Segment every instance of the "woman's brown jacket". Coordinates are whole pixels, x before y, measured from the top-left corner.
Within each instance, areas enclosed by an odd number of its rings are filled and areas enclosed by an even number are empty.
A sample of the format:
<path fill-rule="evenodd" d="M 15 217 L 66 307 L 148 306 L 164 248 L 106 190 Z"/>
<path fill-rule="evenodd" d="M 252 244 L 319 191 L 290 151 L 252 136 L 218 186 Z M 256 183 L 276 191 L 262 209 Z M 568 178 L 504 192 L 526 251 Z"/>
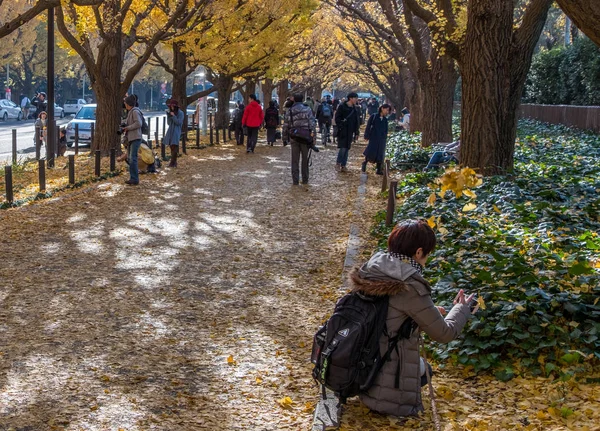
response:
<path fill-rule="evenodd" d="M 390 295 L 386 322 L 389 336 L 393 337 L 406 319 L 410 316 L 419 326 L 408 339 L 402 339 L 388 361 L 383 366 L 372 387 L 365 393 L 360 396 L 361 401 L 372 410 L 385 414 L 397 416 L 412 416 L 423 410 L 421 396 L 421 379 L 419 345 L 419 332 L 424 331 L 435 341 L 447 343 L 458 337 L 470 315 L 470 308 L 464 304 L 456 304 L 444 319 L 432 301 L 430 284 L 410 264 L 393 257 L 387 253 L 379 252 L 359 269 L 355 270 L 351 275 L 351 284 L 354 291 L 360 291 L 370 295 Z M 383 356 L 388 347 L 388 335 L 383 335 L 380 340 L 380 349 Z"/>

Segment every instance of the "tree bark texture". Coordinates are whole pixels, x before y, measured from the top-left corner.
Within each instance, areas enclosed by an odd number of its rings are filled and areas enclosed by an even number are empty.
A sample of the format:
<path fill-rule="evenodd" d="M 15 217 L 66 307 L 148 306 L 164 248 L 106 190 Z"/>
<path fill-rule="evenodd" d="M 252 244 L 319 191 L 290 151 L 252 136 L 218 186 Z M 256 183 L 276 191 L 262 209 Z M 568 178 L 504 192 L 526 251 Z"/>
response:
<path fill-rule="evenodd" d="M 284 106 L 287 96 L 288 98 L 289 89 L 288 91 L 289 81 L 285 79 L 279 82 L 277 90 L 278 94 L 279 104 L 280 108 L 280 112 L 283 113 Z"/>
<path fill-rule="evenodd" d="M 447 56 L 440 57 L 432 55 L 432 66 L 431 70 L 425 72 L 423 77 L 419 80 L 422 84 L 423 94 L 423 116 L 421 146 L 427 147 L 439 142 L 452 142 L 452 121 L 454 92 L 458 76 L 453 60 Z"/>
<path fill-rule="evenodd" d="M 598 45 L 600 46 L 600 1 L 596 0 L 557 0 L 558 5 L 575 24 L 579 29 Z"/>
<path fill-rule="evenodd" d="M 217 128 L 223 128 L 229 126 L 229 101 L 233 84 L 233 77 L 227 76 L 220 76 L 215 79 L 213 84 L 216 88 L 218 95 L 217 111 L 215 117 L 215 123 Z"/>
<path fill-rule="evenodd" d="M 273 83 L 273 79 L 267 77 L 262 85 L 262 86 L 264 97 L 264 106 L 266 109 L 269 105 L 269 104 L 272 99 L 272 93 L 276 86 L 277 85 Z"/>
<path fill-rule="evenodd" d="M 187 107 L 187 70 L 188 66 L 186 53 L 182 51 L 179 43 L 173 43 L 173 71 L 175 72 L 173 75 L 173 81 L 172 98 L 178 101 L 179 105 L 182 107 Z"/>
<path fill-rule="evenodd" d="M 535 0 L 531 3 L 521 27 L 513 32 L 513 2 L 500 2 L 493 0 L 474 0 L 469 3 L 467 29 L 465 42 L 461 50 L 460 60 L 462 76 L 462 128 L 461 165 L 476 168 L 485 175 L 503 174 L 513 169 L 518 109 L 524 85 L 536 42 L 539 38 L 552 0 Z"/>

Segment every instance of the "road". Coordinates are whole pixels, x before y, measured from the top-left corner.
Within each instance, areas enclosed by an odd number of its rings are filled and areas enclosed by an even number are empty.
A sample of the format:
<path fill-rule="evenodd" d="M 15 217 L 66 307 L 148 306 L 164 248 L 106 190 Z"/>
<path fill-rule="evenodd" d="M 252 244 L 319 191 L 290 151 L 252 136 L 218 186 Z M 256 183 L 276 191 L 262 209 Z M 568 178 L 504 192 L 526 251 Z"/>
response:
<path fill-rule="evenodd" d="M 34 132 L 35 134 L 35 120 L 20 121 L 14 120 L 9 120 L 5 122 L 0 120 L 0 163 L 11 160 L 12 156 L 12 130 L 17 129 L 17 155 L 18 159 L 35 157 Z M 151 113 L 144 113 L 145 117 L 148 122 L 152 121 L 151 125 L 152 139 L 154 139 L 154 134 L 156 123 L 155 117 L 159 117 L 159 136 L 162 137 L 163 130 L 162 127 L 162 117 L 165 116 L 163 112 L 153 112 Z M 57 126 L 65 127 L 71 119 L 70 116 L 63 119 L 57 119 Z M 41 153 L 42 157 L 44 156 L 44 148 Z"/>

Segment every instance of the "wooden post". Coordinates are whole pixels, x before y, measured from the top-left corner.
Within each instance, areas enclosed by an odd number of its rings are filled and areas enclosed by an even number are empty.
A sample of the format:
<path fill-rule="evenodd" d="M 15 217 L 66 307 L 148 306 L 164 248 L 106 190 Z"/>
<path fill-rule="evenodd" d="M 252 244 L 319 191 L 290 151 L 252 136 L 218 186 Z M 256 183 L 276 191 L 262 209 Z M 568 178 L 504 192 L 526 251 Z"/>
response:
<path fill-rule="evenodd" d="M 37 127 L 35 127 L 35 133 L 34 140 L 35 138 L 36 156 L 36 160 L 39 160 L 41 156 L 40 157 L 41 147 L 41 128 Z"/>
<path fill-rule="evenodd" d="M 116 168 L 116 149 L 112 148 L 110 151 L 110 172 L 114 172 Z"/>
<path fill-rule="evenodd" d="M 17 164 L 17 129 L 12 129 L 12 164 L 15 165 Z"/>
<path fill-rule="evenodd" d="M 391 181 L 388 193 L 388 202 L 386 214 L 386 225 L 390 227 L 393 223 L 394 216 L 396 203 L 396 193 L 397 189 L 398 181 Z"/>
<path fill-rule="evenodd" d="M 200 149 L 200 127 L 198 123 L 196 130 L 196 148 Z"/>
<path fill-rule="evenodd" d="M 48 119 L 46 131 L 46 165 L 48 169 L 54 168 L 56 147 L 57 145 L 55 134 L 53 132 L 56 128 L 56 120 Z"/>
<path fill-rule="evenodd" d="M 166 148 L 164 142 L 162 142 L 161 145 L 161 158 L 164 162 L 166 159 Z"/>
<path fill-rule="evenodd" d="M 210 145 L 213 145 L 213 130 L 212 113 L 210 113 L 209 115 L 209 119 L 210 137 Z"/>
<path fill-rule="evenodd" d="M 390 163 L 389 159 L 386 159 L 385 162 L 384 170 L 384 174 L 382 180 L 382 192 L 386 192 L 389 178 Z"/>
<path fill-rule="evenodd" d="M 166 130 L 167 116 L 163 117 L 162 132 L 162 137 L 164 138 L 166 134 Z"/>
<path fill-rule="evenodd" d="M 187 142 L 187 137 L 189 128 L 188 127 L 188 123 L 189 119 L 187 114 L 184 114 L 183 134 L 182 146 L 182 150 L 183 154 L 187 154 L 186 144 Z"/>
<path fill-rule="evenodd" d="M 90 150 L 92 149 L 94 144 L 95 130 L 95 125 L 93 122 L 91 125 L 91 133 Z"/>
<path fill-rule="evenodd" d="M 216 123 L 214 129 L 215 129 L 216 145 L 219 145 L 220 143 L 220 131 L 216 125 Z M 215 119 L 213 118 L 213 120 L 217 120 Z"/>
<path fill-rule="evenodd" d="M 75 155 L 78 155 L 79 151 L 79 125 L 77 122 L 75 125 L 75 139 L 74 143 L 75 149 Z"/>
<path fill-rule="evenodd" d="M 45 171 L 46 167 L 45 162 L 47 162 L 43 159 L 38 161 L 39 175 L 39 191 L 41 192 L 46 190 L 46 180 Z"/>
<path fill-rule="evenodd" d="M 152 135 L 151 134 L 151 119 L 148 119 L 147 121 L 148 129 L 148 133 L 147 138 L 149 142 L 150 140 Z M 151 145 L 150 148 L 152 148 Z"/>
<path fill-rule="evenodd" d="M 14 199 L 13 194 L 13 185 L 12 170 L 12 166 L 5 166 L 5 182 L 6 198 L 7 202 L 12 203 Z"/>
<path fill-rule="evenodd" d="M 69 168 L 69 184 L 73 185 L 75 182 L 75 155 L 70 155 L 68 156 L 69 160 L 69 164 L 68 162 Z"/>
<path fill-rule="evenodd" d="M 101 173 L 101 152 L 100 150 L 96 150 L 95 153 L 95 175 L 96 177 L 100 177 Z"/>
<path fill-rule="evenodd" d="M 158 147 L 159 143 L 159 117 L 155 117 L 155 124 L 156 128 L 155 135 L 155 139 L 157 147 Z"/>

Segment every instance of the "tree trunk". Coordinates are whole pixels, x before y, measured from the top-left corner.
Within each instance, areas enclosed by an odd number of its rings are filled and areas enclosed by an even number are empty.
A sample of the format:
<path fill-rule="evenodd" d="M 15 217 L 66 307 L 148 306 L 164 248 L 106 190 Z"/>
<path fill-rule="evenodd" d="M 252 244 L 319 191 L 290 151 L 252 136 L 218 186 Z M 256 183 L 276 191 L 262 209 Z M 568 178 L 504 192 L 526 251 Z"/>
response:
<path fill-rule="evenodd" d="M 269 104 L 272 99 L 272 93 L 274 89 L 276 86 L 271 78 L 266 78 L 262 86 L 264 97 L 264 106 L 265 108 L 269 106 Z"/>
<path fill-rule="evenodd" d="M 215 117 L 215 121 L 216 127 L 221 129 L 229 125 L 229 101 L 233 84 L 233 77 L 229 76 L 220 76 L 215 79 L 214 85 L 216 88 L 218 95 L 218 102 L 217 111 Z"/>
<path fill-rule="evenodd" d="M 187 107 L 187 69 L 188 67 L 186 54 L 181 49 L 180 43 L 173 43 L 173 70 L 176 74 L 173 74 L 173 81 L 172 98 L 178 101 L 179 105 L 183 107 Z"/>
<path fill-rule="evenodd" d="M 557 0 L 558 5 L 575 24 L 585 34 L 598 45 L 600 46 L 600 2 L 597 0 Z"/>
<path fill-rule="evenodd" d="M 244 85 L 240 90 L 241 93 L 243 97 L 243 102 L 246 106 L 249 103 L 248 98 L 250 94 L 256 94 L 256 80 L 253 79 L 255 78 L 246 78 Z"/>
<path fill-rule="evenodd" d="M 513 169 L 517 121 L 517 114 L 527 74 L 530 67 L 532 55 L 546 19 L 552 0 L 537 0 L 530 3 L 521 27 L 513 32 L 513 2 L 498 2 L 494 0 L 475 0 L 469 3 L 467 31 L 460 57 L 462 80 L 462 119 L 461 164 L 478 170 L 485 175 L 503 174 Z"/>
<path fill-rule="evenodd" d="M 427 120 L 422 123 L 422 130 L 421 147 L 427 147 L 439 142 L 452 142 L 452 126 L 453 100 L 455 88 L 458 77 L 454 64 L 454 60 L 446 56 L 440 58 L 432 54 L 432 69 L 426 72 L 426 76 L 421 79 L 423 91 L 423 118 Z"/>
<path fill-rule="evenodd" d="M 322 82 L 319 82 L 315 84 L 315 85 L 312 89 L 312 93 L 313 100 L 318 101 L 320 102 L 323 89 L 323 85 Z"/>
<path fill-rule="evenodd" d="M 288 95 L 289 89 L 288 91 L 289 81 L 286 79 L 279 81 L 277 92 L 278 92 L 279 105 L 280 107 L 280 112 L 283 113 L 284 105 L 286 99 Z"/>

